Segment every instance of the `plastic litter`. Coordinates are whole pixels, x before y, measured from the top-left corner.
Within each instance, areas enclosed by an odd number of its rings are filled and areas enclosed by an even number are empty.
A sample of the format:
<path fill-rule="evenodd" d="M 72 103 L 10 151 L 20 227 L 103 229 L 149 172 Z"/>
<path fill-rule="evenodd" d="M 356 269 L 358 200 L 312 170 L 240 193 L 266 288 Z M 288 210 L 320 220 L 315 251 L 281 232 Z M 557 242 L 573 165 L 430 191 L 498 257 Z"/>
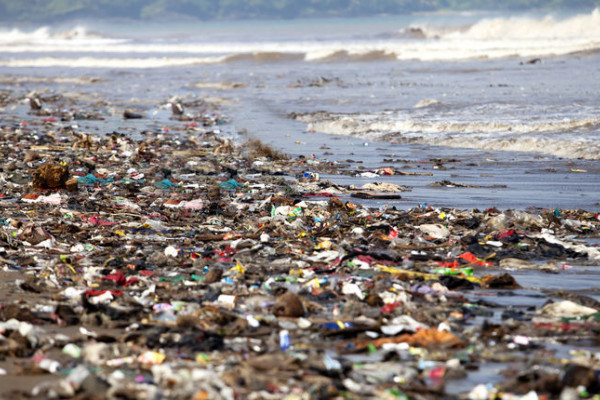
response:
<path fill-rule="evenodd" d="M 594 347 L 600 321 L 600 302 L 584 293 L 526 287 L 521 280 L 522 275 L 551 273 L 553 278 L 578 276 L 581 266 L 597 266 L 600 254 L 595 241 L 600 223 L 597 213 L 580 210 L 462 210 L 416 206 L 405 210 L 384 199 L 397 199 L 408 187 L 379 182 L 357 186 L 330 183 L 325 177 L 339 175 L 352 182 L 354 176 L 389 179 L 394 175 L 432 176 L 383 166 L 367 171 L 315 157 L 284 157 L 266 146 L 240 146 L 213 129 L 227 120 L 214 109 L 202 111 L 206 101 L 177 99 L 187 111 L 163 126 L 148 120 L 147 131 L 114 132 L 103 135 L 57 132 L 42 139 L 35 126 L 54 131 L 52 121 L 5 122 L 0 139 L 6 166 L 0 172 L 0 265 L 3 278 L 0 283 L 0 351 L 2 380 L 25 374 L 34 384 L 19 389 L 14 398 L 344 398 L 551 398 L 600 395 L 595 372 L 600 366 Z M 504 371 L 485 384 L 476 379 L 490 369 Z M 463 389 L 459 396 L 446 391 L 457 381 Z M 570 342 L 579 352 L 563 351 Z M 367 199 L 354 203 L 351 197 Z"/>

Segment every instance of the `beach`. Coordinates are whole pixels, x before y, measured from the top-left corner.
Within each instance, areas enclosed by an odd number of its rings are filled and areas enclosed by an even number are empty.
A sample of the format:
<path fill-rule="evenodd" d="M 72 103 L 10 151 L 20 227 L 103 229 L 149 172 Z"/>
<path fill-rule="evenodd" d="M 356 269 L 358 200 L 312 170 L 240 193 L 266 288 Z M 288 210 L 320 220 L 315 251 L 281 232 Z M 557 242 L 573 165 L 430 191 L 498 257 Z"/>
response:
<path fill-rule="evenodd" d="M 23 398 L 495 398 L 590 397 L 600 391 L 595 374 L 600 303 L 594 282 L 600 262 L 600 207 L 597 99 L 598 57 L 595 12 L 564 15 L 438 15 L 317 21 L 141 26 L 128 30 L 110 22 L 87 22 L 86 27 L 6 28 L 0 35 L 0 121 L 3 158 L 2 173 L 0 334 L 0 397 Z M 585 34 L 573 29 L 590 25 Z"/>

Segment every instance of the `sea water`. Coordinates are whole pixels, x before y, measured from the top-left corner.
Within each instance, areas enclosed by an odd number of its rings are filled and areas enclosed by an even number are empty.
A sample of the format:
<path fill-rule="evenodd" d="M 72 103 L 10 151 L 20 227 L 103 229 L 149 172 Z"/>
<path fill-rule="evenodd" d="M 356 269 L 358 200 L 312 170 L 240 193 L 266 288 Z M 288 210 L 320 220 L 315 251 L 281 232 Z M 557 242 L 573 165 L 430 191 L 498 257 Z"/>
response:
<path fill-rule="evenodd" d="M 106 133 L 136 123 L 141 129 L 171 123 L 160 107 L 174 96 L 182 100 L 209 98 L 223 103 L 233 122 L 222 130 L 233 138 L 243 131 L 293 155 L 312 154 L 335 161 L 359 160 L 363 169 L 375 168 L 389 160 L 403 160 L 392 166 L 399 168 L 421 163 L 417 172 L 435 172 L 435 177 L 382 178 L 415 188 L 403 205 L 407 207 L 422 203 L 464 207 L 537 207 L 595 208 L 600 200 L 599 180 L 600 138 L 600 13 L 597 9 L 565 12 L 508 14 L 475 12 L 427 14 L 347 19 L 200 22 L 191 20 L 162 22 L 110 21 L 86 20 L 52 26 L 5 26 L 0 28 L 0 83 L 18 98 L 35 89 L 70 94 L 75 100 L 71 107 L 91 107 L 100 100 L 107 102 L 111 113 L 101 124 L 81 120 L 79 128 Z M 140 123 L 120 120 L 122 108 L 133 103 L 150 119 Z M 430 187 L 434 180 L 481 186 L 467 190 Z M 431 159 L 454 160 L 436 171 Z M 360 177 L 337 178 L 340 183 L 362 183 Z M 20 111 L 6 106 L 3 115 Z"/>

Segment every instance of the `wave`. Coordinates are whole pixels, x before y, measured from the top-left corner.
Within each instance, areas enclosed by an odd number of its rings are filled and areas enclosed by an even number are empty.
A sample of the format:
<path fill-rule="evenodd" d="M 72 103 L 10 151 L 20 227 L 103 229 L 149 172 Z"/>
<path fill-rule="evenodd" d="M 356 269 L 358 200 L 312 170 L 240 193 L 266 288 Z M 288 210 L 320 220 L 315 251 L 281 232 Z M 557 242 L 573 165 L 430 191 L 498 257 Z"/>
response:
<path fill-rule="evenodd" d="M 210 57 L 223 56 L 218 62 L 237 62 L 244 61 L 268 63 L 273 62 L 348 62 L 417 60 L 424 61 L 449 61 L 484 58 L 489 59 L 513 57 L 522 58 L 549 57 L 573 54 L 591 54 L 600 51 L 600 39 L 573 38 L 568 40 L 560 39 L 474 42 L 454 40 L 395 42 L 308 43 L 284 44 L 272 43 L 204 45 L 146 45 L 124 44 L 85 44 L 5 45 L 0 42 L 0 54 L 27 54 L 29 59 L 34 54 L 50 54 L 54 57 L 59 54 L 120 55 L 145 57 L 149 56 L 175 58 L 184 55 Z"/>
<path fill-rule="evenodd" d="M 318 54 L 312 53 L 305 56 L 306 60 L 325 62 L 342 62 L 346 61 L 351 62 L 361 62 L 384 61 L 391 61 L 398 60 L 398 54 L 385 49 L 375 49 L 371 50 L 367 49 L 363 51 L 356 51 L 352 52 L 347 50 L 339 50 L 331 52 L 327 52 Z"/>
<path fill-rule="evenodd" d="M 579 38 L 600 39 L 600 9 L 595 9 L 589 14 L 581 14 L 562 20 L 558 20 L 551 16 L 547 16 L 539 19 L 519 17 L 484 19 L 478 22 L 469 28 L 447 33 L 440 36 L 446 39 L 496 40 L 519 39 L 564 39 Z"/>
<path fill-rule="evenodd" d="M 16 28 L 11 30 L 5 31 L 0 30 L 0 45 L 6 46 L 25 45 L 38 45 L 83 44 L 88 44 L 92 42 L 97 43 L 121 43 L 126 40 L 118 39 L 106 38 L 97 33 L 88 31 L 84 26 L 77 26 L 68 30 L 62 30 L 56 31 L 47 26 L 43 26 L 33 31 L 27 32 Z"/>
<path fill-rule="evenodd" d="M 385 62 L 406 60 L 435 61 L 453 61 L 471 59 L 488 59 L 514 57 L 522 59 L 530 59 L 569 55 L 590 55 L 600 53 L 600 40 L 573 39 L 569 40 L 520 41 L 513 43 L 493 41 L 477 44 L 457 41 L 449 42 L 439 41 L 415 43 L 371 43 L 288 45 L 282 51 L 274 50 L 284 46 L 259 44 L 230 47 L 224 46 L 217 48 L 213 46 L 191 45 L 184 47 L 178 45 L 166 46 L 106 45 L 80 45 L 71 47 L 46 45 L 32 48 L 31 46 L 4 46 L 0 43 L 0 66 L 15 67 L 44 67 L 51 66 L 103 68 L 154 68 L 200 64 L 255 62 L 256 63 L 297 62 L 333 63 L 350 62 Z M 2 53 L 14 55 L 11 57 L 2 57 Z M 80 57 L 73 57 L 68 55 L 78 55 L 82 53 Z M 25 57 L 19 58 L 20 53 Z"/>
<path fill-rule="evenodd" d="M 375 132 L 400 132 L 405 135 L 426 134 L 435 134 L 437 139 L 441 135 L 464 134 L 471 134 L 475 133 L 484 134 L 525 134 L 555 132 L 571 132 L 576 130 L 600 128 L 600 118 L 587 118 L 555 121 L 523 122 L 499 121 L 495 122 L 471 121 L 427 121 L 408 119 L 395 120 L 393 115 L 377 115 L 320 113 L 299 115 L 295 118 L 308 124 L 309 129 L 325 133 L 357 136 Z M 431 105 L 442 104 L 435 100 L 426 99 L 418 103 L 414 108 L 420 108 Z"/>
<path fill-rule="evenodd" d="M 254 62 L 255 63 L 267 63 L 300 61 L 306 58 L 305 54 L 283 53 L 243 53 L 227 56 L 197 57 L 94 57 L 50 57 L 0 59 L 0 66 L 13 68 L 28 67 L 56 67 L 79 68 L 158 68 L 174 66 L 183 66 L 209 64 Z M 321 59 L 321 62 L 361 61 L 365 62 L 372 61 L 391 60 L 395 57 L 380 51 L 368 52 L 364 54 L 349 54 L 343 51 Z"/>
<path fill-rule="evenodd" d="M 600 118 L 586 118 L 556 121 L 516 122 L 503 121 L 495 122 L 473 121 L 433 121 L 413 120 L 408 118 L 397 120 L 387 114 L 364 115 L 325 113 L 321 113 L 295 115 L 295 118 L 306 123 L 308 131 L 339 135 L 343 135 L 396 143 L 408 143 L 495 150 L 538 152 L 568 158 L 600 159 L 600 145 L 599 138 Z M 573 140 L 574 133 L 579 133 L 578 139 Z"/>
<path fill-rule="evenodd" d="M 186 66 L 218 63 L 223 61 L 223 57 L 156 57 L 134 58 L 109 58 L 87 57 L 72 58 L 52 57 L 18 59 L 0 60 L 0 66 L 13 68 L 34 67 L 56 67 L 79 68 L 131 68 L 136 69 L 157 68 L 177 66 Z"/>
<path fill-rule="evenodd" d="M 227 56 L 219 60 L 219 62 L 242 62 L 249 61 L 257 63 L 286 62 L 284 61 L 300 61 L 304 59 L 304 54 L 298 53 L 290 53 L 276 52 L 272 51 L 270 52 L 261 52 L 243 53 Z"/>
<path fill-rule="evenodd" d="M 468 148 L 495 151 L 507 151 L 530 152 L 540 153 L 562 158 L 577 159 L 600 160 L 600 145 L 594 140 L 586 140 L 566 141 L 562 139 L 557 139 L 537 137 L 492 138 L 468 137 L 470 138 L 447 138 L 440 140 L 424 140 L 420 143 L 438 146 L 443 146 L 459 148 Z"/>
<path fill-rule="evenodd" d="M 449 61 L 473 59 L 491 59 L 512 57 L 525 58 L 536 58 L 560 56 L 571 54 L 588 54 L 600 51 L 600 10 L 559 20 L 550 16 L 535 19 L 520 17 L 482 19 L 470 25 L 447 26 L 410 25 L 399 30 L 396 36 L 385 37 L 377 36 L 367 39 L 350 38 L 343 40 L 273 40 L 271 35 L 267 40 L 222 42 L 208 40 L 192 42 L 166 42 L 162 39 L 147 39 L 141 40 L 108 38 L 80 27 L 64 31 L 53 31 L 46 26 L 31 32 L 16 30 L 0 32 L 0 62 L 3 54 L 17 55 L 4 63 L 27 66 L 48 64 L 48 57 L 55 59 L 65 57 L 65 62 L 53 61 L 54 65 L 69 67 L 70 58 L 64 54 L 77 54 L 79 59 L 96 55 L 114 59 L 110 66 L 118 66 L 118 55 L 123 55 L 121 67 L 144 64 L 144 61 L 131 62 L 133 58 L 164 58 L 172 61 L 166 62 L 152 62 L 153 66 L 188 65 L 200 62 L 250 62 L 261 63 L 284 62 L 377 62 L 411 60 L 430 61 Z M 26 61 L 36 54 L 44 54 L 39 61 Z M 98 56 L 99 66 L 106 65 L 107 61 Z M 19 60 L 18 54 L 28 55 Z"/>
<path fill-rule="evenodd" d="M 399 30 L 378 35 L 381 38 L 433 39 L 450 40 L 458 39 L 463 40 L 493 40 L 526 39 L 539 39 L 600 38 L 600 10 L 596 9 L 588 14 L 580 14 L 568 18 L 558 19 L 550 15 L 537 18 L 527 17 L 508 17 L 484 18 L 469 24 L 447 25 L 420 23 L 401 28 Z"/>

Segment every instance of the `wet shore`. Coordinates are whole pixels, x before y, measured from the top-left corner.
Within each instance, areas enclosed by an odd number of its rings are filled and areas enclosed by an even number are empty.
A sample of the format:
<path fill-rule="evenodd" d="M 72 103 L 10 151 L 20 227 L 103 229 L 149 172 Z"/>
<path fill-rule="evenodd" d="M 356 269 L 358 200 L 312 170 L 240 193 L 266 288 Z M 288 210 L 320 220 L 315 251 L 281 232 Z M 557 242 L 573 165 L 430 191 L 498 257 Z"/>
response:
<path fill-rule="evenodd" d="M 231 126 L 241 124 L 223 103 L 189 102 L 183 115 L 160 114 L 161 120 L 149 116 L 145 99 L 108 105 L 97 97 L 76 111 L 30 111 L 19 105 L 16 91 L 8 94 L 2 115 L 1 227 L 0 356 L 2 397 L 21 398 L 197 399 L 212 398 L 492 398 L 589 397 L 600 392 L 596 374 L 600 302 L 594 284 L 600 259 L 597 199 L 585 197 L 598 171 L 592 161 L 545 159 L 517 165 L 476 152 L 452 150 L 456 156 L 440 156 L 438 149 L 409 146 L 390 148 L 351 139 L 334 140 L 320 136 L 287 136 L 274 146 L 268 136 L 249 141 Z M 559 193 L 529 186 L 548 175 L 562 186 Z M 534 170 L 533 179 L 517 184 L 504 167 L 519 169 L 524 177 Z M 531 203 L 531 192 L 556 196 L 552 201 L 540 197 Z M 582 199 L 590 208 L 567 207 Z"/>

